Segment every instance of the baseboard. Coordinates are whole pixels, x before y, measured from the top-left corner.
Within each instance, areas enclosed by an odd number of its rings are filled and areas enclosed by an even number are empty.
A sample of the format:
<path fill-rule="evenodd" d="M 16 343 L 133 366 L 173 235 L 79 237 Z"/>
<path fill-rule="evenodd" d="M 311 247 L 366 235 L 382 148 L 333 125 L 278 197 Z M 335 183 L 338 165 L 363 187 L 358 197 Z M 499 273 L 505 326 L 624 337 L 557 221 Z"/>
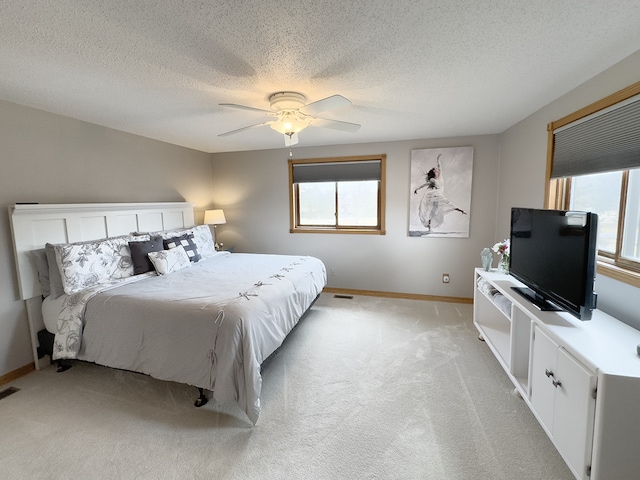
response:
<path fill-rule="evenodd" d="M 438 296 L 419 294 L 415 294 L 391 292 L 347 289 L 339 288 L 325 287 L 322 292 L 341 294 L 345 294 L 393 298 L 428 301 L 435 301 L 451 303 L 473 304 L 473 298 L 458 297 Z"/>
<path fill-rule="evenodd" d="M 0 385 L 3 385 L 34 371 L 35 371 L 35 367 L 34 363 L 29 363 L 31 364 L 26 365 L 4 375 L 0 377 Z"/>

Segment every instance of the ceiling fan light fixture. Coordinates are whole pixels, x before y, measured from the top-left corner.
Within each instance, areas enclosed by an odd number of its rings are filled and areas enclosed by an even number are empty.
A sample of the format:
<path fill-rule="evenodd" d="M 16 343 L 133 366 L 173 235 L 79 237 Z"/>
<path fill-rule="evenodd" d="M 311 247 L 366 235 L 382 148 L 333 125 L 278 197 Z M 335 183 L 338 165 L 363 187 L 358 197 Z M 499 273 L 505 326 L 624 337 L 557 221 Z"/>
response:
<path fill-rule="evenodd" d="M 297 133 L 301 131 L 309 125 L 309 121 L 298 117 L 294 112 L 291 111 L 281 112 L 278 120 L 270 124 L 271 128 L 283 134 Z"/>

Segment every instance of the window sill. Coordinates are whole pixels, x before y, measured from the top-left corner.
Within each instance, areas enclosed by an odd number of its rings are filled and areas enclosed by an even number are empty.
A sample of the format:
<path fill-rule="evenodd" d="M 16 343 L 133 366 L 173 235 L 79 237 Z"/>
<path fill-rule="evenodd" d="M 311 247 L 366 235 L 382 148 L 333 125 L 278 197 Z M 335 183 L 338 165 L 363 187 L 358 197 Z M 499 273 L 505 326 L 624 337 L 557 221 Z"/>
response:
<path fill-rule="evenodd" d="M 363 228 L 359 229 L 355 228 L 345 228 L 337 229 L 333 228 L 303 227 L 298 227 L 293 229 L 290 229 L 290 233 L 311 233 L 334 234 L 359 234 L 380 235 L 384 235 L 387 233 L 383 230 L 377 229 L 371 229 Z"/>
<path fill-rule="evenodd" d="M 596 269 L 597 273 L 630 285 L 640 288 L 640 274 L 617 266 L 598 260 Z"/>

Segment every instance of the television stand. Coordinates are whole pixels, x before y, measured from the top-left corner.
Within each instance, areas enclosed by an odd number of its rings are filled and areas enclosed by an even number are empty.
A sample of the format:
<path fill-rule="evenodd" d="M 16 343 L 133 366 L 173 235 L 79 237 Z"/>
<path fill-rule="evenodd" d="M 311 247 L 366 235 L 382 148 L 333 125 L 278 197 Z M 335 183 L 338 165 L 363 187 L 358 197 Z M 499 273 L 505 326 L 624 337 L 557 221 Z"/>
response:
<path fill-rule="evenodd" d="M 636 350 L 640 342 L 640 332 L 595 308 L 591 321 L 581 321 L 564 311 L 542 311 L 512 287 L 526 287 L 512 276 L 477 268 L 474 273 L 474 293 L 473 316 L 475 326 L 523 400 L 531 410 L 577 480 L 611 480 L 639 478 L 640 466 L 637 443 L 640 436 L 640 417 L 637 406 L 640 395 L 640 358 Z"/>
<path fill-rule="evenodd" d="M 510 287 L 515 291 L 524 297 L 532 303 L 538 310 L 543 311 L 562 311 L 562 309 L 558 307 L 554 304 L 541 296 L 536 294 L 533 290 L 527 287 Z"/>

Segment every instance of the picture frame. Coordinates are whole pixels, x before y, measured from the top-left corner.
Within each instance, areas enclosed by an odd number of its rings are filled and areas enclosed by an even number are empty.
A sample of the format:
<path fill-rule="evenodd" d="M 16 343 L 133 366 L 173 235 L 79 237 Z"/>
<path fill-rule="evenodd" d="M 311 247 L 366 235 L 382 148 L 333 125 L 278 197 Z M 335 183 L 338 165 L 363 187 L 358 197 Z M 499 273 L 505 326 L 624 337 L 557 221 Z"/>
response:
<path fill-rule="evenodd" d="M 469 146 L 459 147 L 416 149 L 411 151 L 411 173 L 409 203 L 409 237 L 454 237 L 469 238 L 469 232 L 474 148 Z"/>

